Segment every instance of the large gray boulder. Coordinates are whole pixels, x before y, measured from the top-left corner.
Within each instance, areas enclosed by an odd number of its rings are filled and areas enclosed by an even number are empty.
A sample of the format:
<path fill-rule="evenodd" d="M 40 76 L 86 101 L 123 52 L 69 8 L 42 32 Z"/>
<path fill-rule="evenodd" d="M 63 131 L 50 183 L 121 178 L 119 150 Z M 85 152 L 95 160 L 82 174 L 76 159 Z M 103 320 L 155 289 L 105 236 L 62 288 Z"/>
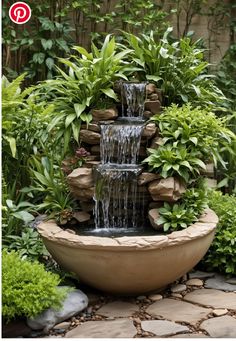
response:
<path fill-rule="evenodd" d="M 37 316 L 35 318 L 27 319 L 27 323 L 30 328 L 34 330 L 39 330 L 43 329 L 47 333 L 53 326 L 68 319 L 73 316 L 77 314 L 86 308 L 88 304 L 88 297 L 80 290 L 76 289 L 75 291 L 69 292 L 60 309 L 56 310 L 52 308 L 47 309 Z"/>

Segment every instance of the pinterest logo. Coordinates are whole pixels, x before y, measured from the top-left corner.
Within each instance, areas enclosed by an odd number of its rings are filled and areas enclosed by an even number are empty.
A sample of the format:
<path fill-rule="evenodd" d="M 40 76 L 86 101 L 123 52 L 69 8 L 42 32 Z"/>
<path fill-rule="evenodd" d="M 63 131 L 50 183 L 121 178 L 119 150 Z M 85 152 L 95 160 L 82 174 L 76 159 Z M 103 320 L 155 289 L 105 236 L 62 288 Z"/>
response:
<path fill-rule="evenodd" d="M 27 23 L 31 16 L 31 10 L 29 6 L 26 3 L 22 2 L 16 2 L 10 7 L 9 12 L 9 16 L 12 21 L 17 24 L 22 24 Z"/>

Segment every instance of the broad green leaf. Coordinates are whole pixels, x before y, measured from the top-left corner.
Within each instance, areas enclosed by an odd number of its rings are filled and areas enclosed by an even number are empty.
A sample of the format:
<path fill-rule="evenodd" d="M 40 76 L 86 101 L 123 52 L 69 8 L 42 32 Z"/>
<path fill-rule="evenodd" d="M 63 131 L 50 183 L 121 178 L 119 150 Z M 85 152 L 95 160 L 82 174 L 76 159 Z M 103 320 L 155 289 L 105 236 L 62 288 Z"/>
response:
<path fill-rule="evenodd" d="M 34 53 L 33 58 L 33 62 L 36 63 L 41 64 L 43 63 L 45 58 L 45 54 L 40 52 L 41 53 Z"/>
<path fill-rule="evenodd" d="M 118 100 L 117 95 L 115 93 L 113 89 L 107 88 L 109 89 L 101 89 L 102 92 L 107 96 L 116 100 L 117 102 Z"/>
<path fill-rule="evenodd" d="M 198 143 L 198 139 L 195 137 L 190 137 L 189 140 L 192 141 L 196 146 Z"/>
<path fill-rule="evenodd" d="M 50 50 L 52 48 L 53 42 L 51 39 L 45 40 L 47 39 L 41 39 L 41 43 L 44 49 L 46 50 Z"/>
<path fill-rule="evenodd" d="M 198 165 L 199 166 L 203 169 L 205 170 L 206 169 L 206 165 L 205 164 L 202 160 L 198 159 L 194 159 L 193 163 Z"/>
<path fill-rule="evenodd" d="M 76 142 L 78 143 L 79 141 L 79 135 L 80 131 L 81 121 L 76 120 L 78 121 L 72 123 L 72 128 L 73 136 Z"/>
<path fill-rule="evenodd" d="M 76 115 L 75 114 L 71 114 L 69 115 L 68 115 L 65 121 L 65 127 L 67 128 L 73 121 L 76 117 Z"/>
<path fill-rule="evenodd" d="M 229 179 L 228 178 L 224 178 L 224 179 L 220 181 L 217 185 L 217 188 L 227 187 L 228 185 L 228 181 Z"/>
<path fill-rule="evenodd" d="M 14 212 L 12 215 L 17 218 L 22 220 L 26 223 L 28 223 L 34 220 L 34 216 L 26 211 L 21 211 L 17 212 Z"/>
<path fill-rule="evenodd" d="M 158 82 L 160 80 L 162 80 L 162 78 L 158 76 L 152 75 L 146 75 L 146 79 L 149 80 L 153 80 L 151 81 Z"/>
<path fill-rule="evenodd" d="M 54 64 L 54 59 L 49 57 L 48 57 L 45 62 L 49 70 L 51 70 L 53 68 Z"/>
<path fill-rule="evenodd" d="M 79 118 L 82 113 L 83 113 L 86 108 L 86 103 L 81 103 L 83 104 L 77 103 L 76 104 L 75 102 L 74 107 L 76 114 L 77 118 Z"/>
<path fill-rule="evenodd" d="M 24 207 L 34 207 L 34 205 L 28 202 L 23 201 L 21 202 L 17 205 L 17 209 Z"/>
<path fill-rule="evenodd" d="M 47 187 L 49 185 L 50 185 L 47 180 L 43 175 L 36 171 L 33 171 L 33 172 L 35 176 L 39 181 L 39 182 Z"/>
<path fill-rule="evenodd" d="M 168 50 L 162 47 L 161 47 L 159 52 L 161 56 L 165 59 L 167 59 L 169 57 Z"/>
<path fill-rule="evenodd" d="M 73 47 L 73 49 L 80 53 L 82 55 L 86 57 L 87 59 L 92 60 L 93 58 L 91 53 L 87 53 L 89 52 L 84 48 L 80 46 L 77 46 Z"/>
<path fill-rule="evenodd" d="M 15 159 L 16 155 L 16 149 L 17 151 L 16 146 L 16 142 L 15 138 L 8 136 L 4 136 L 4 137 L 9 143 L 9 144 L 13 158 L 14 157 Z"/>
<path fill-rule="evenodd" d="M 8 208 L 13 209 L 15 205 L 14 205 L 12 200 L 8 199 L 7 198 L 6 203 L 8 207 Z"/>

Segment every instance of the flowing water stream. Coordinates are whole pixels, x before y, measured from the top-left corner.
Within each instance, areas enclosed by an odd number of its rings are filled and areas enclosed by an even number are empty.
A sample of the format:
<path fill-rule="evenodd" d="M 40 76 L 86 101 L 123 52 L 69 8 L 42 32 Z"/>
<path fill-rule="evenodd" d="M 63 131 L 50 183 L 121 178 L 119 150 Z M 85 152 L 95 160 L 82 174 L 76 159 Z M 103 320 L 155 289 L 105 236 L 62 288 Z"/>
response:
<path fill-rule="evenodd" d="M 144 200 L 142 194 L 138 191 L 137 178 L 142 169 L 137 163 L 142 132 L 144 125 L 143 114 L 146 95 L 146 83 L 122 83 L 122 113 L 123 119 L 119 120 L 112 124 L 105 125 L 101 125 L 101 140 L 100 147 L 102 164 L 98 166 L 96 170 L 95 207 L 94 211 L 95 221 L 96 230 L 104 229 L 109 230 L 122 230 L 142 228 L 144 224 Z"/>

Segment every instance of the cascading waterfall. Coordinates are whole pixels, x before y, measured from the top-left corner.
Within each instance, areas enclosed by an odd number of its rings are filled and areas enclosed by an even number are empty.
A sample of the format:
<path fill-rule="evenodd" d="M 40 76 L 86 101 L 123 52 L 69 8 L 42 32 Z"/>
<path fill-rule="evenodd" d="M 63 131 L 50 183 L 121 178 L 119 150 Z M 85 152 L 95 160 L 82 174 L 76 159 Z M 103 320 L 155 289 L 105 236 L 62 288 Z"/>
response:
<path fill-rule="evenodd" d="M 143 128 L 142 124 L 133 125 L 127 124 L 128 125 L 120 124 L 116 124 L 114 125 L 101 125 L 101 141 L 100 146 L 101 156 L 101 160 L 103 164 L 109 163 L 126 164 L 136 164 L 139 151 L 140 147 L 140 139 Z"/>
<path fill-rule="evenodd" d="M 142 119 L 143 117 L 144 109 L 146 94 L 146 83 L 144 82 L 142 83 L 122 83 L 121 91 L 122 97 L 122 116 L 125 117 L 134 118 L 134 117 Z M 127 109 L 125 111 L 125 109 L 127 105 Z"/>
<path fill-rule="evenodd" d="M 102 164 L 98 166 L 95 172 L 96 176 L 95 201 L 95 207 L 94 212 L 96 228 L 115 229 L 134 228 L 142 226 L 142 220 L 144 208 L 144 201 L 142 196 L 138 193 L 137 178 L 142 169 L 137 163 L 144 120 L 142 119 L 143 115 L 146 92 L 146 83 L 123 83 L 122 92 L 123 99 L 122 103 L 126 102 L 127 106 L 127 115 L 129 119 L 118 119 L 115 124 L 101 125 L 101 138 L 100 147 Z M 122 107 L 124 117 L 124 103 Z"/>

